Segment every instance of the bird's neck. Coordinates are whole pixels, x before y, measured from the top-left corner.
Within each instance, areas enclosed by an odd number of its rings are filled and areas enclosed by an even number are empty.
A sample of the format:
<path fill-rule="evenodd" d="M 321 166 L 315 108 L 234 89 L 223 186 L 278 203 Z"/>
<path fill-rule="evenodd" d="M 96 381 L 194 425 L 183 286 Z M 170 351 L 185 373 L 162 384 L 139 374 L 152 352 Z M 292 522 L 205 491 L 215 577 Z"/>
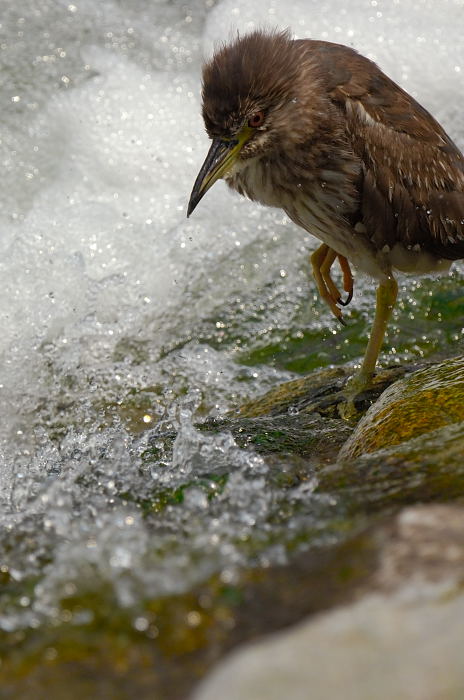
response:
<path fill-rule="evenodd" d="M 227 184 L 244 196 L 268 206 L 278 207 L 287 211 L 292 209 L 295 202 L 317 202 L 318 206 L 331 213 L 332 217 L 349 215 L 357 206 L 356 182 L 359 176 L 360 168 L 359 162 L 350 149 L 345 147 L 345 143 L 341 142 L 334 155 L 333 142 L 325 144 L 323 140 L 311 139 L 301 146 L 283 151 L 276 149 L 269 153 L 239 162 L 226 178 Z"/>

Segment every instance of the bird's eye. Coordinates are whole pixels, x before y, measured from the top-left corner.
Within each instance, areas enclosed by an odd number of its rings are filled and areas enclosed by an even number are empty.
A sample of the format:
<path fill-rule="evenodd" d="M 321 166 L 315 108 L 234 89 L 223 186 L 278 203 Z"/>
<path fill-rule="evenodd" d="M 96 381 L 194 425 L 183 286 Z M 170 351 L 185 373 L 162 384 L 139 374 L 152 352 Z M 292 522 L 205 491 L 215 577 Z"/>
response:
<path fill-rule="evenodd" d="M 248 121 L 248 126 L 254 128 L 260 127 L 264 122 L 265 116 L 263 111 L 258 111 L 251 116 Z"/>

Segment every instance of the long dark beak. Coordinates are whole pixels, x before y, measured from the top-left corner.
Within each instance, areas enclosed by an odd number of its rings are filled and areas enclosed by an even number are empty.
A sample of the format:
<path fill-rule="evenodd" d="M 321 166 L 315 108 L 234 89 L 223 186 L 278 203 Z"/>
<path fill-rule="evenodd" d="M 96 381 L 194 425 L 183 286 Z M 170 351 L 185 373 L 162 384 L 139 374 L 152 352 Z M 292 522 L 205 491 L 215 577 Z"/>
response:
<path fill-rule="evenodd" d="M 200 201 L 213 184 L 230 166 L 235 158 L 231 157 L 238 143 L 237 141 L 224 141 L 221 139 L 214 139 L 203 164 L 196 179 L 189 201 L 187 213 L 188 218 Z"/>
<path fill-rule="evenodd" d="M 187 213 L 188 218 L 202 198 L 215 182 L 223 176 L 233 165 L 237 159 L 243 146 L 251 136 L 253 131 L 250 127 L 244 126 L 234 139 L 227 140 L 218 138 L 213 140 L 210 149 L 197 177 L 190 198 Z"/>

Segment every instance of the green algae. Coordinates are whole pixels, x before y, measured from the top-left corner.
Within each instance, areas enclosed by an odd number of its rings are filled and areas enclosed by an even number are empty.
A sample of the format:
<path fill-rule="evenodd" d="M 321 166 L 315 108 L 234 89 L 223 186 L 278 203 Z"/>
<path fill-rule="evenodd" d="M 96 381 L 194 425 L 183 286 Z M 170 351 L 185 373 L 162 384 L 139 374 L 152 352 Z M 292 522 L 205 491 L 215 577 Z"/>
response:
<path fill-rule="evenodd" d="M 222 420 L 208 421 L 198 426 L 201 431 L 212 432 L 230 431 L 234 437 L 238 445 L 243 448 L 251 448 L 261 455 L 279 454 L 283 457 L 287 455 L 298 455 L 303 457 L 318 456 L 321 460 L 335 457 L 339 448 L 351 433 L 352 429 L 343 421 L 339 419 L 324 419 L 320 416 L 306 413 L 263 416 L 260 406 L 257 417 L 248 417 L 249 411 L 243 411 L 245 417 L 227 418 Z"/>
<path fill-rule="evenodd" d="M 150 496 L 138 497 L 130 491 L 123 491 L 118 493 L 118 497 L 126 502 L 138 504 L 144 516 L 154 513 L 160 513 L 168 506 L 179 506 L 183 504 L 186 491 L 192 487 L 200 489 L 206 496 L 209 501 L 221 494 L 227 481 L 228 474 L 205 474 L 199 477 L 189 480 L 178 486 L 170 488 L 163 488 L 154 490 Z"/>

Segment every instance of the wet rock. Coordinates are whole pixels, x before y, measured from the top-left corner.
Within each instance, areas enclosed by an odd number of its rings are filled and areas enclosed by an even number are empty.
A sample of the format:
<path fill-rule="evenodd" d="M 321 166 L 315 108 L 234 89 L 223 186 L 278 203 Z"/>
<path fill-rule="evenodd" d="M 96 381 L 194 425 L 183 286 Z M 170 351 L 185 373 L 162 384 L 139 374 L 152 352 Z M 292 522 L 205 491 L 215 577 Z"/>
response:
<path fill-rule="evenodd" d="M 346 367 L 337 367 L 322 370 L 318 370 L 306 376 L 279 385 L 260 397 L 244 404 L 239 411 L 239 415 L 243 417 L 275 416 L 285 413 L 317 413 L 325 417 L 339 418 L 338 405 L 343 399 L 342 390 L 353 371 Z M 402 366 L 379 370 L 373 380 L 371 387 L 355 398 L 356 409 L 362 414 L 382 393 L 388 386 L 409 372 L 416 370 L 418 366 Z"/>
<path fill-rule="evenodd" d="M 221 667 L 202 691 L 196 696 L 196 700 L 214 700 L 220 696 L 224 700 L 280 700 L 284 697 L 294 700 L 331 700 L 338 697 L 347 700 L 390 700 L 394 697 L 404 700 L 416 700 L 464 697 L 464 672 L 462 662 L 462 648 L 464 637 L 460 621 L 464 612 L 464 596 L 460 595 L 441 602 L 438 598 L 407 606 L 400 597 L 388 599 L 383 596 L 370 596 L 349 607 L 342 608 L 256 647 L 250 647 L 233 657 L 226 666 Z"/>
<path fill-rule="evenodd" d="M 241 649 L 220 665 L 194 696 L 195 700 L 210 700 L 220 697 L 224 700 L 279 700 L 283 697 L 305 700 L 310 696 L 312 700 L 331 700 L 338 697 L 347 700 L 389 700 L 394 697 L 404 700 L 415 700 L 464 697 L 464 667 L 462 663 L 464 598 L 464 509 L 460 506 L 433 505 L 405 508 L 388 525 L 380 527 L 376 536 L 379 546 L 378 563 L 369 583 L 370 590 L 355 602 L 322 614 L 287 631 Z"/>
<path fill-rule="evenodd" d="M 351 459 L 361 454 L 373 452 L 387 446 L 397 445 L 445 426 L 464 421 L 464 357 L 458 357 L 418 371 L 394 383 L 387 389 L 359 423 L 353 435 L 348 441 L 340 453 L 340 459 Z"/>
<path fill-rule="evenodd" d="M 403 509 L 393 521 L 391 528 L 387 529 L 387 538 L 383 546 L 377 569 L 372 579 L 375 587 L 385 592 L 393 592 L 406 583 L 410 585 L 415 581 L 431 584 L 442 584 L 446 587 L 457 588 L 464 579 L 464 507 L 460 505 L 451 505 L 438 504 L 426 506 L 416 506 Z"/>
<path fill-rule="evenodd" d="M 332 541 L 312 552 L 302 551 L 293 558 L 291 563 L 238 570 L 231 568 L 211 577 L 187 593 L 165 596 L 145 601 L 144 607 L 122 609 L 108 587 L 99 591 L 92 587 L 86 594 L 78 590 L 64 600 L 55 624 L 13 634 L 0 631 L 0 647 L 2 690 L 1 697 L 23 700 L 37 697 L 58 700 L 98 696 L 126 700 L 135 696 L 144 700 L 184 700 L 194 683 L 231 648 L 246 640 L 298 621 L 307 615 L 352 599 L 353 594 L 374 571 L 378 544 L 362 533 L 339 545 Z"/>
<path fill-rule="evenodd" d="M 283 457 L 290 455 L 297 455 L 306 458 L 311 458 L 315 464 L 329 460 L 334 460 L 340 447 L 352 433 L 352 428 L 340 419 L 331 419 L 323 417 L 316 413 L 308 413 L 295 408 L 281 415 L 259 416 L 254 418 L 242 417 L 219 420 L 209 421 L 199 426 L 201 430 L 209 432 L 227 430 L 231 432 L 240 447 L 251 448 L 261 454 L 275 454 Z"/>
<path fill-rule="evenodd" d="M 390 509 L 411 503 L 449 500 L 461 497 L 464 492 L 464 423 L 456 423 L 439 429 L 397 445 L 360 456 L 351 460 L 340 460 L 318 472 L 318 489 L 336 495 L 346 514 L 355 512 L 378 513 L 383 509 Z"/>
<path fill-rule="evenodd" d="M 272 389 L 262 396 L 248 402 L 240 408 L 239 415 L 243 417 L 254 418 L 260 416 L 271 416 L 291 412 L 299 412 L 308 408 L 315 400 L 328 394 L 337 392 L 341 389 L 349 375 L 348 370 L 342 367 L 338 367 L 315 371 L 298 379 L 283 383 Z"/>

